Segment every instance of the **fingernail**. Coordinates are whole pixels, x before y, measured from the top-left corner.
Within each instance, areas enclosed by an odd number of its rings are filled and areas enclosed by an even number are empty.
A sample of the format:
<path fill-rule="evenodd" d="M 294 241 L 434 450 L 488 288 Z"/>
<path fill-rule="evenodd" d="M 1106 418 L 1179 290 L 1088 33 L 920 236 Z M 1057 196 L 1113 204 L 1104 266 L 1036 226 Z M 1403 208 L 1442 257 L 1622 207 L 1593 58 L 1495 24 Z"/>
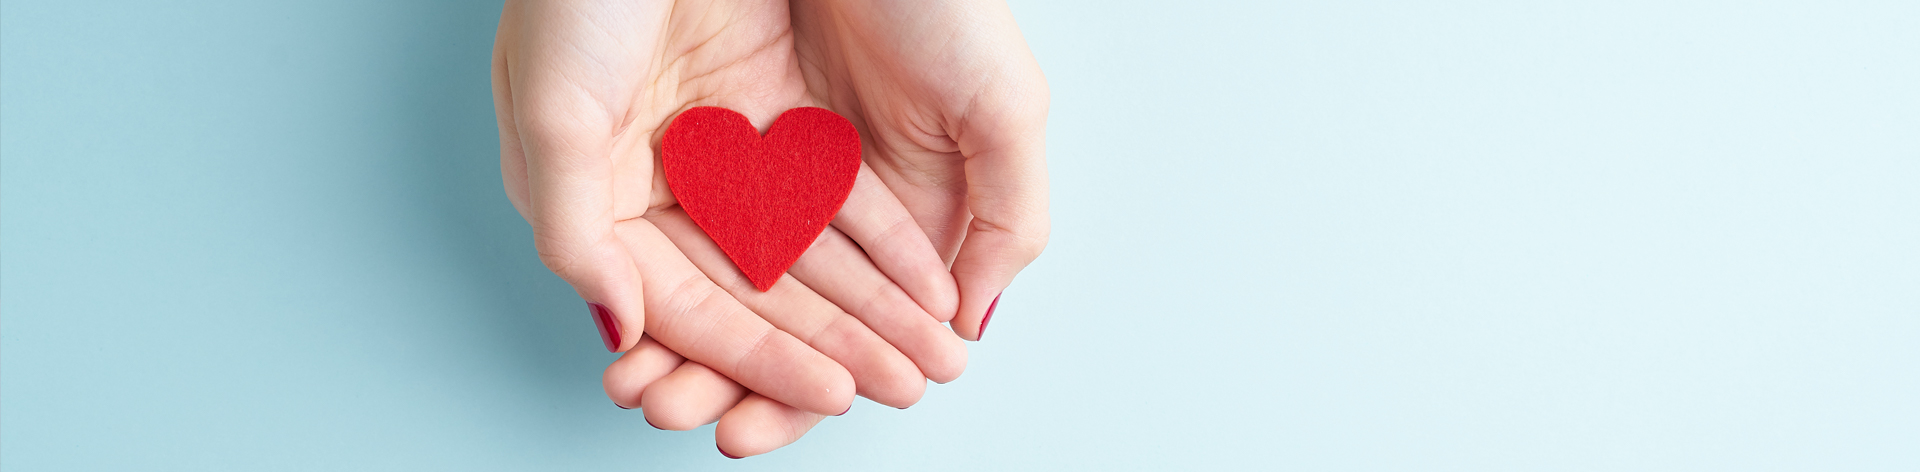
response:
<path fill-rule="evenodd" d="M 589 305 L 591 314 L 596 324 L 606 349 L 610 352 L 616 352 L 621 343 L 618 320 L 613 315 L 609 309 L 603 305 L 590 302 Z"/>
<path fill-rule="evenodd" d="M 632 409 L 630 407 L 626 407 L 616 402 L 613 403 L 619 408 L 624 410 L 628 410 Z"/>
<path fill-rule="evenodd" d="M 730 459 L 741 459 L 743 456 L 735 456 L 728 453 L 722 448 L 721 449 L 717 444 L 716 447 L 722 455 Z"/>
<path fill-rule="evenodd" d="M 1002 294 L 1000 295 L 996 295 L 996 297 L 987 310 L 979 327 L 976 337 L 976 342 L 984 337 L 984 332 L 993 315 Z"/>
<path fill-rule="evenodd" d="M 842 416 L 848 413 L 851 409 L 851 404 L 846 410 L 839 414 L 833 416 Z"/>
<path fill-rule="evenodd" d="M 664 431 L 664 428 L 661 428 L 656 425 L 652 424 L 650 419 L 646 418 L 643 415 L 643 418 L 649 426 L 655 428 L 656 430 L 660 430 Z"/>

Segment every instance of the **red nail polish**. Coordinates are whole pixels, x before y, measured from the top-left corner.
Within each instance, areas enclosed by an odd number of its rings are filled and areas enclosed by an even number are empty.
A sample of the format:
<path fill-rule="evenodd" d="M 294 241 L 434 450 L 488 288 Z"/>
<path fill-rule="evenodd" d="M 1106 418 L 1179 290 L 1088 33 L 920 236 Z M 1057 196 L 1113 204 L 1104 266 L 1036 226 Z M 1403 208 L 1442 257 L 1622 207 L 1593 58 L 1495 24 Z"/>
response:
<path fill-rule="evenodd" d="M 630 407 L 626 407 L 616 402 L 613 403 L 619 408 L 624 410 L 628 410 L 632 409 Z"/>
<path fill-rule="evenodd" d="M 834 416 L 843 416 L 848 413 L 851 409 L 851 404 L 846 410 L 839 414 Z"/>
<path fill-rule="evenodd" d="M 730 459 L 741 459 L 743 456 L 735 456 L 728 453 L 722 448 L 721 449 L 717 444 L 716 447 L 722 455 Z"/>
<path fill-rule="evenodd" d="M 613 315 L 609 309 L 603 305 L 589 302 L 591 316 L 593 317 L 606 349 L 610 352 L 616 352 L 621 343 L 618 320 Z"/>
<path fill-rule="evenodd" d="M 643 420 L 651 427 L 655 428 L 656 430 L 660 430 L 664 431 L 664 428 L 661 428 L 651 422 L 651 420 L 646 418 L 643 415 Z"/>
<path fill-rule="evenodd" d="M 976 337 L 976 341 L 982 339 L 984 336 L 984 332 L 994 313 L 1001 295 L 996 295 L 996 297 L 987 310 L 979 327 Z"/>

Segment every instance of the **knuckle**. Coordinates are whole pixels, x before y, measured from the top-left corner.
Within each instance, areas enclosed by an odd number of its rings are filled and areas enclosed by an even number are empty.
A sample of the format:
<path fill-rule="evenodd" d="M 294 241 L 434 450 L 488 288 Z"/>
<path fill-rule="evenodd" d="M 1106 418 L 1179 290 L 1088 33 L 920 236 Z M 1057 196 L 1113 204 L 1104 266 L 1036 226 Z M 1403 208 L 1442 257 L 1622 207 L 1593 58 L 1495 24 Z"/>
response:
<path fill-rule="evenodd" d="M 550 270 L 564 279 L 573 281 L 580 277 L 587 277 L 593 275 L 588 272 L 610 260 L 611 254 L 596 250 L 609 242 L 605 240 L 595 240 L 590 232 L 578 231 L 563 231 L 544 224 L 534 223 L 535 247 L 542 263 Z"/>
<path fill-rule="evenodd" d="M 833 230 L 830 226 L 827 230 L 823 231 L 808 245 L 807 249 L 802 252 L 803 256 L 808 253 L 812 253 L 817 249 L 821 248 L 832 241 Z"/>
<path fill-rule="evenodd" d="M 769 327 L 758 335 L 749 347 L 740 358 L 735 366 L 735 372 L 744 372 L 747 368 L 746 364 L 757 360 L 768 355 L 768 349 L 772 344 L 778 330 Z"/>
<path fill-rule="evenodd" d="M 715 317 L 696 316 L 701 307 L 706 305 L 717 296 L 723 293 L 718 287 L 697 277 L 688 277 L 675 284 L 660 301 L 660 316 L 654 319 L 661 323 L 677 323 L 686 320 L 706 320 L 713 321 Z"/>
<path fill-rule="evenodd" d="M 918 228 L 917 223 L 910 218 L 903 217 L 894 220 L 874 236 L 874 241 L 879 244 L 884 245 L 889 242 L 894 241 L 907 234 L 908 230 Z"/>
<path fill-rule="evenodd" d="M 659 301 L 658 308 L 651 308 L 650 313 L 658 314 L 647 318 L 651 331 L 660 336 L 672 336 L 691 345 L 722 346 L 739 342 L 739 333 L 723 328 L 731 325 L 725 321 L 742 316 L 753 316 L 753 313 L 739 313 L 744 309 L 728 293 L 703 277 L 691 276 L 674 284 Z M 733 372 L 739 372 L 742 364 L 754 355 L 777 329 L 766 325 L 766 332 L 758 333 L 758 337 L 751 341 L 749 350 L 730 350 L 726 353 L 708 353 L 708 355 L 724 355 L 726 358 L 700 358 L 709 368 L 724 369 L 731 367 Z"/>
<path fill-rule="evenodd" d="M 1038 221 L 1018 227 L 997 224 L 981 218 L 974 218 L 970 224 L 970 232 L 993 234 L 1005 241 L 1008 249 L 1016 255 L 1031 258 L 1037 257 L 1045 248 L 1050 238 L 1050 225 L 1043 220 Z"/>
<path fill-rule="evenodd" d="M 859 297 L 854 305 L 856 309 L 852 312 L 856 317 L 864 317 L 881 316 L 882 314 L 899 312 L 900 303 L 891 296 L 895 293 L 894 286 L 887 284 L 879 284 L 872 287 L 863 295 Z"/>

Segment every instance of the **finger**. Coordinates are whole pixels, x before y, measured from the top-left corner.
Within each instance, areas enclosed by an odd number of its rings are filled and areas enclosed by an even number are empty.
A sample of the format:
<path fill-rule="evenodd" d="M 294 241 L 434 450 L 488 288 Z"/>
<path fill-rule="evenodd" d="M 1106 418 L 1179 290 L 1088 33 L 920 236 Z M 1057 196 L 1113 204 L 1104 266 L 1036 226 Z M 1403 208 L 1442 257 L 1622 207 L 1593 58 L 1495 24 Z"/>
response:
<path fill-rule="evenodd" d="M 721 417 L 715 431 L 716 443 L 722 454 L 735 459 L 766 453 L 792 443 L 805 434 L 825 417 L 797 409 L 756 394 L 750 394 Z"/>
<path fill-rule="evenodd" d="M 966 351 L 964 344 L 923 310 L 873 264 L 853 241 L 830 226 L 800 258 L 789 271 L 791 275 L 855 317 L 913 361 L 927 379 L 942 383 L 956 379 L 965 369 Z"/>
<path fill-rule="evenodd" d="M 640 266 L 649 281 L 644 295 L 652 313 L 645 328 L 652 338 L 689 359 L 713 369 L 752 390 L 788 404 L 816 413 L 837 414 L 850 407 L 854 394 L 854 382 L 847 370 L 791 335 L 770 325 L 706 278 L 665 235 L 644 218 L 620 222 L 617 233 L 633 253 L 643 255 Z"/>
<path fill-rule="evenodd" d="M 648 217 L 711 280 L 776 327 L 791 334 L 842 365 L 853 375 L 858 393 L 877 402 L 898 408 L 905 408 L 917 402 L 925 390 L 925 377 L 918 367 L 897 349 L 856 319 L 790 276 L 786 276 L 765 292 L 759 291 L 733 264 L 716 244 L 678 207 Z"/>
<path fill-rule="evenodd" d="M 858 244 L 881 271 L 938 321 L 945 322 L 953 318 L 959 299 L 956 283 L 928 237 L 899 200 L 867 165 L 862 164 L 853 188 L 832 224 Z"/>
<path fill-rule="evenodd" d="M 684 358 L 646 335 L 642 335 L 639 342 L 608 367 L 603 374 L 603 386 L 609 398 L 620 408 L 629 409 L 640 406 L 643 393 L 650 385 L 672 372 L 684 362 Z"/>
<path fill-rule="evenodd" d="M 647 388 L 641 402 L 641 407 L 648 423 L 656 428 L 679 431 L 690 430 L 719 420 L 724 413 L 738 403 L 749 393 L 744 387 L 713 370 L 696 362 L 684 362 L 676 369 Z"/>
<path fill-rule="evenodd" d="M 951 269 L 962 297 L 955 317 L 950 323 L 954 332 L 966 339 L 979 341 L 1002 292 L 1019 272 L 1036 258 L 1045 247 L 1050 231 L 1044 145 L 1047 99 L 1046 82 L 1029 56 L 1010 76 L 1008 86 L 990 88 L 960 121 L 955 139 L 965 160 L 966 202 L 972 217 Z"/>
<path fill-rule="evenodd" d="M 536 246 L 543 264 L 566 281 L 585 299 L 609 351 L 625 350 L 637 341 L 645 324 L 640 271 L 614 232 L 614 132 L 618 118 L 600 98 L 606 91 L 589 89 L 584 81 L 568 74 L 592 59 L 570 52 L 574 37 L 567 35 L 510 35 L 521 24 L 507 19 L 526 17 L 534 21 L 574 21 L 565 15 L 503 15 L 503 38 L 513 38 L 501 49 L 505 99 L 510 105 L 511 124 L 525 164 L 526 197 L 523 210 L 533 228 Z M 574 31 L 564 25 L 528 25 L 544 31 Z M 515 177 L 509 158 L 502 161 L 508 180 Z"/>

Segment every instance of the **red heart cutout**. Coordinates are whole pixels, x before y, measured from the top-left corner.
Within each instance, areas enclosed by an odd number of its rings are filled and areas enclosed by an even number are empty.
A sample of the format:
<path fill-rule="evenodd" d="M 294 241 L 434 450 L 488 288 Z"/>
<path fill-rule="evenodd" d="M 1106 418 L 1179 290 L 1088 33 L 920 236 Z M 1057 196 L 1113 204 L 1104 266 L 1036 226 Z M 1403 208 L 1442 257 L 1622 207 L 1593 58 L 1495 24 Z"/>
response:
<path fill-rule="evenodd" d="M 682 113 L 669 124 L 662 143 L 662 162 L 668 186 L 686 212 L 762 292 L 768 290 L 824 230 L 849 195 L 860 167 L 861 144 L 858 132 L 848 119 L 823 108 L 793 108 L 779 115 L 763 138 L 744 115 L 721 107 L 696 107 Z"/>

